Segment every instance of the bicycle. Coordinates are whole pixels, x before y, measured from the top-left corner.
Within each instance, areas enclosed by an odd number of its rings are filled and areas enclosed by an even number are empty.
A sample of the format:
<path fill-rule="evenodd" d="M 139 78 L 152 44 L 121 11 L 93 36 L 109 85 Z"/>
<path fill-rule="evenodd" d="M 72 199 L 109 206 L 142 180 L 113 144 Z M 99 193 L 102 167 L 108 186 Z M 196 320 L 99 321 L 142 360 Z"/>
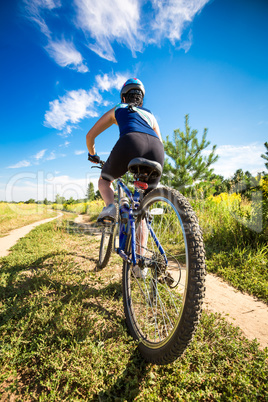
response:
<path fill-rule="evenodd" d="M 152 190 L 144 196 L 144 192 L 148 187 L 148 179 L 159 177 L 162 172 L 161 164 L 142 158 L 135 158 L 128 164 L 128 171 L 134 175 L 134 191 L 132 192 L 120 177 L 116 180 L 117 194 L 117 217 L 115 222 L 103 227 L 99 256 L 99 265 L 101 269 L 107 265 L 112 251 L 115 250 L 123 260 L 123 276 L 122 280 L 124 311 L 128 329 L 133 338 L 138 341 L 138 348 L 141 354 L 147 361 L 157 364 L 167 364 L 172 362 L 182 355 L 192 339 L 200 318 L 205 290 L 205 254 L 201 230 L 194 212 L 186 198 L 176 190 L 166 187 L 159 187 Z M 119 245 L 115 247 L 118 239 Z"/>

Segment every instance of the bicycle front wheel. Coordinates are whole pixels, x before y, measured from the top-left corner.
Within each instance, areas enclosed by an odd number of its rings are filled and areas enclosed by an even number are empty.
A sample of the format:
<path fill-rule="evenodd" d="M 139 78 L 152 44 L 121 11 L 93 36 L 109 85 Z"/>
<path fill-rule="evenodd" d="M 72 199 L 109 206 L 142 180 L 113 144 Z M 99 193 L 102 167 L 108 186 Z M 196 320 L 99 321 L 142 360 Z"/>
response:
<path fill-rule="evenodd" d="M 99 256 L 98 267 L 102 269 L 102 268 L 106 267 L 110 258 L 113 249 L 114 233 L 114 225 L 109 226 L 103 228 L 102 233 L 99 252 Z"/>
<path fill-rule="evenodd" d="M 139 349 L 144 358 L 152 363 L 161 364 L 171 363 L 183 353 L 191 340 L 196 329 L 200 317 L 205 288 L 204 284 L 205 272 L 205 255 L 202 237 L 196 216 L 188 201 L 177 191 L 167 188 L 159 188 L 151 191 L 143 200 L 141 204 L 142 212 L 137 219 L 136 223 L 135 246 L 139 261 L 137 266 L 133 267 L 129 262 L 124 262 L 123 271 L 123 298 L 127 325 L 132 336 L 139 341 Z M 131 260 L 132 246 L 133 242 L 130 235 L 125 249 Z"/>

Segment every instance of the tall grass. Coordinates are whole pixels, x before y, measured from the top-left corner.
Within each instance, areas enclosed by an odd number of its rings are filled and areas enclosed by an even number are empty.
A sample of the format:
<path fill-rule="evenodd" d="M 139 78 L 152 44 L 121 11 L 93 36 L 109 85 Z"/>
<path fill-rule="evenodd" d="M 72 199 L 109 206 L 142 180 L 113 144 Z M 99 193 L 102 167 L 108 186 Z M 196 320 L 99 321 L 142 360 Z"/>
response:
<path fill-rule="evenodd" d="M 254 216 L 252 207 L 252 203 L 240 197 L 240 195 L 234 194 L 223 194 L 216 197 L 210 197 L 204 200 L 197 200 L 192 202 L 193 206 L 197 213 L 203 232 L 207 256 L 207 264 L 208 270 L 222 277 L 234 286 L 240 290 L 245 291 L 267 302 L 268 302 L 268 236 L 265 232 L 265 226 L 260 234 L 254 228 Z"/>
<path fill-rule="evenodd" d="M 62 210 L 79 214 L 85 214 L 88 216 L 89 220 L 94 221 L 94 220 L 98 215 L 102 209 L 104 205 L 104 203 L 102 199 L 97 199 L 97 200 L 85 202 L 68 204 L 67 203 L 63 204 L 53 204 L 52 207 L 55 210 Z"/>
<path fill-rule="evenodd" d="M 56 213 L 51 210 L 51 207 L 41 204 L 28 204 L 20 203 L 16 204 L 10 203 L 0 203 L 0 236 L 6 235 L 10 230 L 18 228 L 37 221 L 51 217 L 56 216 Z"/>

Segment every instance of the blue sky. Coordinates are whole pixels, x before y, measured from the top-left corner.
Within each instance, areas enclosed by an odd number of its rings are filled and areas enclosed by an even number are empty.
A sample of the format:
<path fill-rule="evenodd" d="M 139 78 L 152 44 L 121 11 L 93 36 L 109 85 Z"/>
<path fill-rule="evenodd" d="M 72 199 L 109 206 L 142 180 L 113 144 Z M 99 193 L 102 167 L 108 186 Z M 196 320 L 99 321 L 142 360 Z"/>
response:
<path fill-rule="evenodd" d="M 90 169 L 85 142 L 85 135 L 89 129 L 103 113 L 118 103 L 120 86 L 128 77 L 139 77 L 146 87 L 145 107 L 149 108 L 157 117 L 163 138 L 172 137 L 174 128 L 184 129 L 184 116 L 189 113 L 191 127 L 198 130 L 200 138 L 205 127 L 209 128 L 207 138 L 212 145 L 216 144 L 220 159 L 214 166 L 215 173 L 229 177 L 239 168 L 256 173 L 264 170 L 264 161 L 260 156 L 265 150 L 263 143 L 268 140 L 268 2 L 264 0 L 146 0 L 9 0 L 0 4 L 1 98 L 1 118 L 0 200 L 54 199 L 57 193 L 69 197 L 79 198 L 84 197 L 88 182 L 92 181 L 96 186 L 98 172 Z M 105 160 L 118 137 L 118 128 L 113 126 L 96 139 L 97 151 Z"/>

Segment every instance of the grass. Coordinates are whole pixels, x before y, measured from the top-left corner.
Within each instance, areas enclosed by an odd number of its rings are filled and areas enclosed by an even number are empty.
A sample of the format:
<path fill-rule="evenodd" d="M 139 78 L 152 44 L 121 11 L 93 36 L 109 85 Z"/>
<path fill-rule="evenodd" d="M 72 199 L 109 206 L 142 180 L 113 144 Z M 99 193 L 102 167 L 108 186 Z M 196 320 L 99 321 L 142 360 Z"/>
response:
<path fill-rule="evenodd" d="M 207 266 L 209 271 L 217 275 L 222 277 L 239 290 L 253 295 L 267 303 L 268 303 L 268 273 L 267 266 L 268 246 L 264 246 L 254 251 L 249 247 L 240 248 L 236 247 L 230 252 L 222 251 L 217 253 L 213 253 L 211 257 L 207 261 Z"/>
<path fill-rule="evenodd" d="M 9 203 L 0 203 L 0 237 L 8 234 L 12 230 L 35 222 L 44 219 L 56 216 L 56 213 L 49 208 L 49 206 L 40 204 L 27 204 L 21 203 L 17 204 Z"/>
<path fill-rule="evenodd" d="M 206 401 L 267 401 L 267 351 L 261 351 L 256 342 L 250 342 L 243 337 L 239 329 L 230 325 L 218 315 L 204 313 L 194 340 L 183 356 L 174 363 L 163 367 L 145 363 L 137 351 L 137 345 L 127 333 L 123 311 L 121 280 L 121 261 L 115 254 L 106 270 L 96 272 L 99 240 L 96 236 L 85 235 L 75 230 L 75 225 L 52 222 L 36 228 L 14 246 L 10 255 L 1 259 L 0 282 L 0 396 L 0 401 L 14 400 L 21 401 Z"/>
<path fill-rule="evenodd" d="M 63 210 L 68 212 L 72 212 L 78 214 L 87 214 L 89 218 L 90 222 L 95 220 L 105 204 L 103 200 L 101 199 L 97 199 L 97 200 L 85 202 L 68 204 L 53 204 L 52 207 L 55 210 Z"/>
<path fill-rule="evenodd" d="M 252 222 L 250 219 L 251 206 L 249 202 L 230 196 L 226 199 L 219 200 L 219 195 L 216 202 L 208 199 L 201 201 L 193 202 L 193 206 L 197 213 L 203 232 L 206 250 L 208 271 L 220 276 L 236 288 L 255 296 L 267 303 L 268 303 L 268 234 L 263 231 L 259 233 L 253 230 L 249 227 Z"/>

